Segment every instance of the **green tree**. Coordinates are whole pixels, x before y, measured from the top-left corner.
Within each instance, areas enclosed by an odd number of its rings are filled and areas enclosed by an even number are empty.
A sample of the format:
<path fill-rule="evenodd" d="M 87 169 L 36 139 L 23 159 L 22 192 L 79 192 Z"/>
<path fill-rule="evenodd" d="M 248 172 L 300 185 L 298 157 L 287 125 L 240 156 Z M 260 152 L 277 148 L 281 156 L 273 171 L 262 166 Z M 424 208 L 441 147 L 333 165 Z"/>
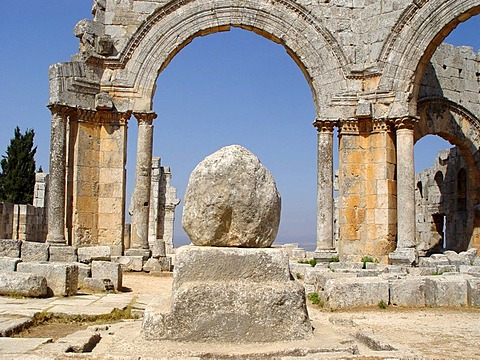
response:
<path fill-rule="evenodd" d="M 19 127 L 17 126 L 14 132 L 14 138 L 12 138 L 6 152 L 6 156 L 2 156 L 0 178 L 0 202 L 20 204 L 31 204 L 33 200 L 33 196 L 35 181 L 35 162 L 34 158 L 37 148 L 33 147 L 34 143 L 34 129 L 27 129 L 25 134 L 21 134 Z"/>

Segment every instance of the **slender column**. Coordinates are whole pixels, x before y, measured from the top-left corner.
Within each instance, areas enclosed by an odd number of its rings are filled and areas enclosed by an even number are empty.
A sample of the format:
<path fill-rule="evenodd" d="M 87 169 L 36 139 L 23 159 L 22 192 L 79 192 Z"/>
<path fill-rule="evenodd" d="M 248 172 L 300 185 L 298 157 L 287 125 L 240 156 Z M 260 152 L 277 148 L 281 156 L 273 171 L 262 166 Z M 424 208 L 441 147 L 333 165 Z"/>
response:
<path fill-rule="evenodd" d="M 136 164 L 135 187 L 132 198 L 131 211 L 132 218 L 131 231 L 131 250 L 143 250 L 144 256 L 149 256 L 148 230 L 149 224 L 150 195 L 151 189 L 151 172 L 152 158 L 153 136 L 153 120 L 158 116 L 152 112 L 146 112 L 144 113 L 133 113 L 138 121 L 138 135 Z M 130 251 L 126 253 L 131 256 L 135 251 Z"/>
<path fill-rule="evenodd" d="M 390 259 L 405 263 L 413 263 L 416 257 L 415 246 L 415 179 L 414 156 L 414 127 L 417 120 L 411 116 L 395 120 L 396 136 L 397 174 L 397 247 L 395 251 L 397 256 L 391 254 Z"/>
<path fill-rule="evenodd" d="M 49 108 L 52 114 L 51 127 L 49 178 L 48 222 L 48 228 L 47 241 L 52 244 L 65 245 L 67 244 L 65 236 L 65 215 L 66 159 L 66 136 L 67 126 L 68 108 L 57 105 L 50 105 Z"/>
<path fill-rule="evenodd" d="M 315 257 L 319 260 L 327 260 L 336 255 L 333 237 L 333 213 L 334 209 L 333 202 L 333 131 L 335 123 L 331 121 L 326 121 L 316 120 L 313 125 L 317 128 L 318 143 L 317 141 L 317 245 L 315 253 Z"/>

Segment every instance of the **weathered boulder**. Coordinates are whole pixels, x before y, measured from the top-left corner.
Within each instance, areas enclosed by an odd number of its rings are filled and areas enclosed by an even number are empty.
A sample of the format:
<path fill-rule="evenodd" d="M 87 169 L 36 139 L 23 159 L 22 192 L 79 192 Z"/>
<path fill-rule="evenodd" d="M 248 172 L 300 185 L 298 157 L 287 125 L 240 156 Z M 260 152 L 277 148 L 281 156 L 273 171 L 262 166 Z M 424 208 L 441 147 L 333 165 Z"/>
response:
<path fill-rule="evenodd" d="M 277 234 L 280 218 L 281 200 L 272 175 L 250 151 L 238 145 L 232 145 L 221 149 L 203 160 L 193 171 L 190 177 L 185 196 L 182 224 L 184 229 L 189 236 L 193 244 L 207 246 L 246 247 L 269 247 L 273 242 Z"/>
<path fill-rule="evenodd" d="M 31 297 L 43 297 L 47 296 L 47 280 L 42 276 L 35 275 L 30 273 L 8 272 L 0 272 L 0 295 L 13 295 Z"/>

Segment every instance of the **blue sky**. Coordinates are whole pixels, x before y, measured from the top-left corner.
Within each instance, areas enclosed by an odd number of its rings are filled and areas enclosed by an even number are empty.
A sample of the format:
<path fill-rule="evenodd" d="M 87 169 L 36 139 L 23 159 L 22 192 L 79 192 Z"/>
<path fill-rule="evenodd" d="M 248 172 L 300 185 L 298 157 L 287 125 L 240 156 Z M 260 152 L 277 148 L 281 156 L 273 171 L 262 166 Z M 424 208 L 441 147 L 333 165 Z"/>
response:
<path fill-rule="evenodd" d="M 236 29 L 225 33 L 219 33 L 196 39 L 179 53 L 158 78 L 154 107 L 159 117 L 155 121 L 154 156 L 161 156 L 163 164 L 172 167 L 173 183 L 178 189 L 179 198 L 183 197 L 190 172 L 206 156 L 226 145 L 239 144 L 253 151 L 273 174 L 282 197 L 282 218 L 277 242 L 297 242 L 310 248 L 315 244 L 316 184 L 316 131 L 311 125 L 315 115 L 310 89 L 301 71 L 281 46 L 250 32 Z M 2 108 L 0 140 L 0 154 L 4 155 L 16 124 L 23 130 L 33 128 L 36 134 L 37 165 L 48 171 L 50 131 L 50 113 L 45 106 L 48 101 L 48 68 L 50 64 L 69 60 L 78 48 L 78 40 L 73 35 L 73 28 L 80 19 L 90 18 L 91 0 L 37 0 L 0 1 L 0 12 L 6 15 L 0 24 L 0 96 Z M 477 52 L 480 47 L 480 18 L 477 16 L 463 24 L 448 37 L 448 42 L 458 45 L 471 45 Z M 437 150 L 450 146 L 440 138 L 430 136 L 416 144 L 416 166 L 418 170 L 429 167 Z M 132 118 L 129 126 L 127 170 L 129 192 L 133 186 L 136 139 L 136 121 Z M 189 242 L 180 225 L 181 210 L 179 206 L 176 215 L 176 241 L 181 244 Z"/>

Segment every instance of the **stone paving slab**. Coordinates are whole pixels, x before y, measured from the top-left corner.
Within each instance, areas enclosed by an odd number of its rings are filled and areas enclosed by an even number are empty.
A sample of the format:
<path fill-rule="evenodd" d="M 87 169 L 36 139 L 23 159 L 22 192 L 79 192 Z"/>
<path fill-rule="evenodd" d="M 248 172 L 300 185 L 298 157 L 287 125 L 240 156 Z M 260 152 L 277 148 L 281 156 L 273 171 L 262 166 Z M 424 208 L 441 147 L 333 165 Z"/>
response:
<path fill-rule="evenodd" d="M 32 317 L 22 317 L 18 318 L 6 317 L 0 317 L 0 337 L 7 337 L 12 335 L 31 325 L 32 321 Z"/>
<path fill-rule="evenodd" d="M 51 342 L 53 340 L 50 338 L 0 338 L 0 358 L 5 359 L 9 359 L 18 358 L 18 355 L 30 351 L 34 350 L 41 345 Z M 17 355 L 16 358 L 10 355 Z"/>

